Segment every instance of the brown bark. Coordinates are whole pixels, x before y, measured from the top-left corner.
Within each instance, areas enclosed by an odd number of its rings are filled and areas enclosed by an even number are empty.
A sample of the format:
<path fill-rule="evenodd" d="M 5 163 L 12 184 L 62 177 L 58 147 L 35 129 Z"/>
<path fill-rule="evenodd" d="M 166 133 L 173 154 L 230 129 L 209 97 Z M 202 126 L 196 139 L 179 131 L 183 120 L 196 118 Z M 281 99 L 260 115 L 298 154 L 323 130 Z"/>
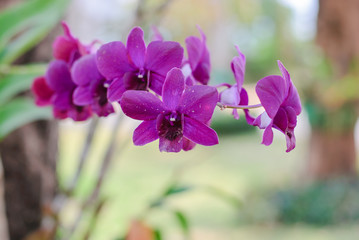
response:
<path fill-rule="evenodd" d="M 0 144 L 0 152 L 4 173 L 5 190 L 4 188 L 6 213 L 8 225 L 9 236 L 11 240 L 19 240 L 23 239 L 31 233 L 39 229 L 41 225 L 44 209 L 51 203 L 57 188 L 56 168 L 57 152 L 57 123 L 54 121 L 38 121 L 26 125 L 16 130 L 7 136 Z M 34 62 L 48 62 L 51 58 L 52 49 L 51 45 L 60 28 L 58 28 L 44 40 L 40 44 L 16 61 L 16 64 L 24 64 Z M 0 9 L 20 2 L 23 0 L 1 0 Z"/>
<path fill-rule="evenodd" d="M 356 157 L 353 131 L 343 132 L 331 132 L 315 129 L 312 132 L 311 140 L 310 159 L 308 168 L 309 174 L 317 180 L 343 176 L 352 177 L 355 175 L 355 165 Z"/>
<path fill-rule="evenodd" d="M 56 125 L 45 121 L 37 121 L 39 122 L 29 124 L 15 131 L 4 139 L 0 144 L 1 157 L 4 170 L 5 186 L 5 201 L 9 232 L 10 239 L 22 239 L 26 236 L 40 227 L 42 216 L 42 210 L 43 206 L 50 203 L 54 195 L 57 186 L 55 173 L 57 148 L 56 143 L 57 136 Z"/>
<path fill-rule="evenodd" d="M 333 78 L 339 81 L 348 74 L 352 66 L 359 57 L 359 33 L 358 29 L 359 15 L 359 0 L 319 0 L 319 9 L 317 27 L 317 41 L 330 61 L 333 69 Z M 319 126 L 313 126 L 310 149 L 308 172 L 312 179 L 325 179 L 338 176 L 344 177 L 355 175 L 356 170 L 355 168 L 356 154 L 354 140 L 354 122 L 349 122 L 344 126 L 333 128 L 339 124 L 334 124 L 326 128 Z M 336 119 L 345 119 L 346 117 L 340 109 L 336 111 L 327 114 L 325 120 L 330 122 L 332 117 Z M 348 111 L 354 113 L 356 110 L 354 104 Z"/>

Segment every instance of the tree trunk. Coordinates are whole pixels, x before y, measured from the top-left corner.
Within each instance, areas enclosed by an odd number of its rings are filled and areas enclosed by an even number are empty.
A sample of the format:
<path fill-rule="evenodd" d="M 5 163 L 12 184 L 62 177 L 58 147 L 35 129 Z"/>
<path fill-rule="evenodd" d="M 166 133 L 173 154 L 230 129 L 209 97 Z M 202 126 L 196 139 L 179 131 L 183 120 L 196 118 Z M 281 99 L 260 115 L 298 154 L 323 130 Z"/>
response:
<path fill-rule="evenodd" d="M 57 186 L 55 173 L 57 148 L 57 137 L 56 124 L 45 121 L 37 121 L 39 122 L 29 124 L 20 128 L 9 135 L 0 143 L 0 149 L 5 181 L 5 195 L 6 213 L 8 222 L 9 234 L 11 240 L 19 240 L 23 239 L 30 233 L 36 230 L 40 227 L 41 223 L 43 208 L 51 203 L 53 197 Z"/>
<path fill-rule="evenodd" d="M 313 126 L 310 149 L 308 172 L 311 178 L 315 180 L 326 179 L 337 176 L 344 177 L 356 175 L 356 155 L 354 139 L 354 131 L 355 121 L 357 117 L 355 104 L 349 104 L 349 100 L 345 104 L 346 112 L 341 109 L 333 110 L 333 106 L 328 105 L 326 106 L 318 104 L 322 106 L 323 122 Z M 319 9 L 317 27 L 317 41 L 331 64 L 333 71 L 333 77 L 336 82 L 343 80 L 344 76 L 349 74 L 353 65 L 359 58 L 359 33 L 358 29 L 359 17 L 359 0 L 319 0 Z"/>

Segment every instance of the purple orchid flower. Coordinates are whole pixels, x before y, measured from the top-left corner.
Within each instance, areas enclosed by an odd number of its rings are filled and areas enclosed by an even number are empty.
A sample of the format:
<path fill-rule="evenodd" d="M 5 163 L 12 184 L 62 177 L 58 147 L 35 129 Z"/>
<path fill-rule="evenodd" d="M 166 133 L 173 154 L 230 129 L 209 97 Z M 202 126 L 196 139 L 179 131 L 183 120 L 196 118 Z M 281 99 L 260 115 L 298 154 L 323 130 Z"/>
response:
<path fill-rule="evenodd" d="M 159 138 L 159 147 L 160 151 L 173 152 L 178 152 L 182 150 L 189 150 L 193 148 L 195 143 L 207 146 L 218 144 L 218 137 L 215 131 L 206 125 L 211 118 L 218 99 L 218 92 L 214 87 L 198 85 L 185 88 L 185 81 L 182 71 L 177 68 L 173 68 L 167 75 L 163 86 L 162 95 L 162 101 L 157 97 L 149 92 L 129 90 L 124 93 L 120 102 L 123 112 L 128 116 L 134 119 L 144 121 L 134 130 L 133 140 L 135 145 L 144 145 L 153 141 Z"/>
<path fill-rule="evenodd" d="M 278 60 L 278 66 L 283 76 L 271 75 L 259 80 L 256 86 L 256 92 L 265 110 L 265 112 L 258 116 L 253 123 L 253 125 L 265 130 L 264 131 L 262 143 L 267 146 L 271 144 L 273 140 L 273 133 L 272 128 L 275 128 L 285 134 L 286 138 L 287 149 L 286 152 L 289 152 L 295 148 L 296 142 L 294 134 L 294 129 L 297 123 L 297 117 L 301 112 L 301 102 L 297 90 L 292 82 L 288 72 L 282 63 Z"/>
<path fill-rule="evenodd" d="M 192 71 L 192 76 L 194 79 L 202 84 L 207 85 L 209 81 L 210 77 L 211 66 L 210 61 L 210 55 L 206 45 L 206 37 L 202 30 L 197 26 L 200 33 L 202 39 L 194 36 L 187 37 L 185 41 L 186 43 L 186 47 L 188 55 L 188 62 Z M 188 78 L 186 82 L 191 82 Z"/>
<path fill-rule="evenodd" d="M 239 56 L 234 57 L 231 62 L 231 67 L 236 83 L 227 89 L 220 93 L 220 103 L 224 105 L 248 105 L 248 96 L 247 92 L 243 87 L 245 71 L 246 59 L 245 55 L 241 52 L 238 46 L 236 46 Z M 244 109 L 245 116 L 248 124 L 252 125 L 254 119 L 249 113 L 249 109 Z M 239 119 L 238 109 L 233 109 L 232 113 L 235 119 Z"/>
<path fill-rule="evenodd" d="M 46 106 L 51 104 L 51 99 L 54 93 L 54 92 L 48 85 L 44 76 L 40 76 L 40 77 L 35 78 L 32 84 L 31 89 L 32 92 L 35 98 L 35 104 L 38 106 Z"/>
<path fill-rule="evenodd" d="M 65 61 L 61 60 L 53 60 L 50 64 L 45 75 L 46 83 L 53 92 L 51 99 L 51 103 L 53 106 L 53 113 L 56 118 L 63 119 L 69 117 L 76 121 L 83 121 L 91 117 L 91 109 L 87 106 L 80 106 L 73 103 L 72 96 L 76 86 L 72 80 L 70 71 L 68 65 Z"/>
<path fill-rule="evenodd" d="M 123 93 L 128 90 L 146 90 L 151 89 L 156 93 L 160 95 L 167 72 L 174 67 L 180 67 L 183 57 L 183 49 L 178 42 L 162 41 L 153 41 L 146 47 L 143 37 L 143 32 L 141 28 L 134 27 L 128 37 L 126 47 L 122 42 L 116 41 L 103 45 L 97 52 L 97 63 L 99 71 L 109 80 L 110 85 L 108 91 L 108 98 L 110 102 L 119 101 Z"/>
<path fill-rule="evenodd" d="M 105 78 L 101 75 L 97 68 L 96 61 L 96 55 L 93 54 L 82 57 L 74 63 L 71 71 L 72 73 L 72 78 L 74 82 L 77 86 L 73 94 L 73 100 L 75 105 L 82 106 L 91 106 L 91 109 L 99 116 L 105 117 L 114 112 L 113 106 L 108 102 L 107 95 L 107 89 L 106 82 Z"/>
<path fill-rule="evenodd" d="M 72 35 L 68 26 L 65 22 L 62 22 L 63 29 L 64 31 L 64 35 L 62 36 L 58 36 L 55 40 L 53 44 L 53 55 L 55 59 L 62 60 L 66 62 L 71 66 L 78 59 L 82 56 L 90 53 L 90 47 L 83 44 L 76 38 Z"/>

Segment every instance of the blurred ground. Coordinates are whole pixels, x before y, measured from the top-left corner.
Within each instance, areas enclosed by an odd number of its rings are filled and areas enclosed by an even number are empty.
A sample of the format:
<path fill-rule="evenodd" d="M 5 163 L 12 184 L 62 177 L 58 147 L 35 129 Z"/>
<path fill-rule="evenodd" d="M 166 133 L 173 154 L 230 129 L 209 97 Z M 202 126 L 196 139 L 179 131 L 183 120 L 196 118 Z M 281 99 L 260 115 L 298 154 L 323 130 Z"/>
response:
<path fill-rule="evenodd" d="M 264 201 L 252 196 L 273 189 L 279 190 L 305 182 L 303 173 L 308 142 L 306 135 L 297 132 L 298 138 L 297 148 L 289 154 L 285 153 L 285 137 L 277 133 L 272 146 L 266 147 L 260 144 L 262 133 L 254 132 L 245 134 L 220 137 L 220 145 L 212 147 L 197 146 L 193 151 L 176 154 L 160 153 L 158 149 L 158 141 L 143 147 L 136 147 L 129 141 L 123 149 L 116 152 L 113 164 L 103 189 L 103 195 L 109 199 L 105 208 L 101 214 L 92 239 L 113 239 L 123 235 L 132 219 L 144 213 L 147 206 L 167 188 L 173 178 L 173 172 L 182 169 L 182 173 L 177 178 L 179 183 L 194 188 L 190 191 L 172 196 L 163 208 L 149 212 L 145 221 L 151 226 L 163 230 L 164 239 L 175 240 L 183 238 L 172 212 L 179 209 L 189 218 L 192 240 L 239 239 L 340 239 L 354 239 L 359 233 L 358 224 L 338 225 L 318 228 L 308 225 L 281 225 L 275 222 L 276 212 Z M 64 124 L 61 131 L 59 174 L 62 180 L 68 178 L 73 171 L 84 135 L 85 126 Z M 85 197 L 94 181 L 99 160 L 104 149 L 109 132 L 108 123 L 99 129 L 94 149 L 77 193 L 79 199 Z M 236 206 L 226 199 L 208 191 L 208 187 L 218 189 L 227 196 L 240 199 L 240 206 Z M 79 203 L 74 200 L 62 215 L 71 222 Z M 118 139 L 128 138 L 128 134 L 132 132 L 130 123 L 125 125 Z M 88 222 L 84 221 L 83 227 L 87 227 Z M 258 209 L 247 209 L 254 205 Z M 308 130 L 298 128 L 302 133 Z M 82 233 L 80 227 L 78 234 Z"/>

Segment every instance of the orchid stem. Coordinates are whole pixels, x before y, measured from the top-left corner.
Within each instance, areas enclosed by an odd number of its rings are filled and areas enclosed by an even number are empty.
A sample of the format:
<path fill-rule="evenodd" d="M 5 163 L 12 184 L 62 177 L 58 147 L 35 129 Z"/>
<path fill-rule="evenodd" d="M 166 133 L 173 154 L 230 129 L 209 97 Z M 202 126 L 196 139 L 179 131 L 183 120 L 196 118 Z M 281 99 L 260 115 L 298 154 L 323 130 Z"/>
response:
<path fill-rule="evenodd" d="M 212 86 L 216 88 L 225 87 L 229 88 L 233 85 L 227 83 L 222 83 L 220 84 Z"/>
<path fill-rule="evenodd" d="M 248 105 L 225 105 L 221 103 L 217 103 L 217 107 L 218 106 L 222 109 L 230 108 L 233 109 L 253 109 L 263 107 L 262 104 Z"/>

